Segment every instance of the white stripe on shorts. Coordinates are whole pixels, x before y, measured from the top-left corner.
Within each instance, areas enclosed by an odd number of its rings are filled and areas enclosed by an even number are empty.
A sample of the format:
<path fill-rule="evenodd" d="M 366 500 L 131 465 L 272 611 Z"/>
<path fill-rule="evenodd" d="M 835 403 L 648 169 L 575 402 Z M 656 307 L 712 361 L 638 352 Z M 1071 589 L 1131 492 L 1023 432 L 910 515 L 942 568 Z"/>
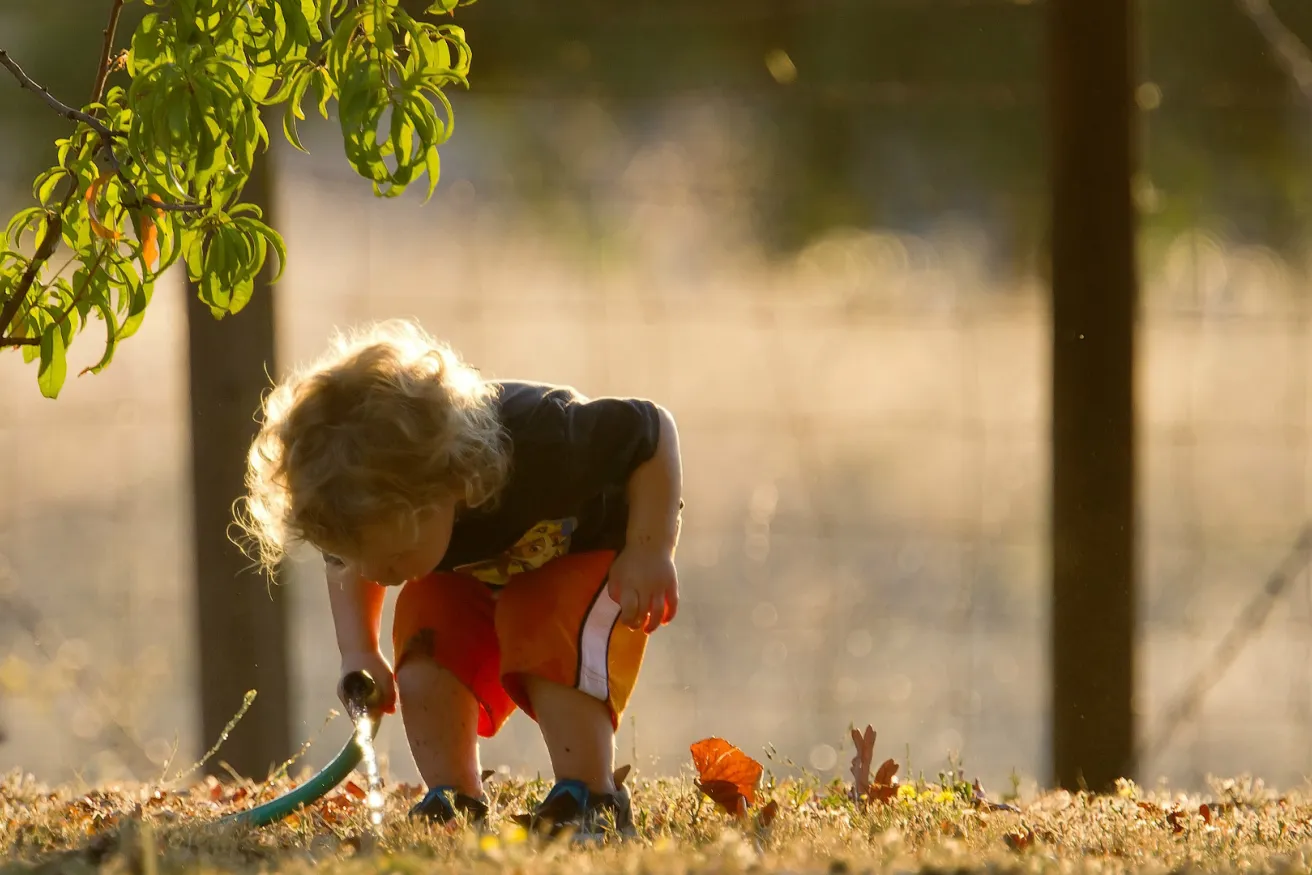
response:
<path fill-rule="evenodd" d="M 608 655 L 611 633 L 622 607 L 609 595 L 607 583 L 603 585 L 585 619 L 580 637 L 580 664 L 578 690 L 602 701 L 609 701 L 608 679 Z"/>

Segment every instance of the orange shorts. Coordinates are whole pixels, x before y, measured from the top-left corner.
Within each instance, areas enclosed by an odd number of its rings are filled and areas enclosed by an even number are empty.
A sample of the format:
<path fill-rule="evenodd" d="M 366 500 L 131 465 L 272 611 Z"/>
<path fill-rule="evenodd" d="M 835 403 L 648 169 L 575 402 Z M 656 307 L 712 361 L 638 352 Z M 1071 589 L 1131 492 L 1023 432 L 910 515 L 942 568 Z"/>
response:
<path fill-rule="evenodd" d="M 481 737 L 493 737 L 518 706 L 534 718 L 523 678 L 533 676 L 574 688 L 607 703 L 616 729 L 635 684 L 649 635 L 619 623 L 620 606 L 607 592 L 608 572 L 616 554 L 610 550 L 560 556 L 535 570 L 515 574 L 505 586 L 495 589 L 467 574 L 437 572 L 405 584 L 396 603 L 393 628 L 393 651 L 398 672 L 407 659 L 426 656 L 450 671 L 472 691 L 480 706 L 478 732 Z"/>

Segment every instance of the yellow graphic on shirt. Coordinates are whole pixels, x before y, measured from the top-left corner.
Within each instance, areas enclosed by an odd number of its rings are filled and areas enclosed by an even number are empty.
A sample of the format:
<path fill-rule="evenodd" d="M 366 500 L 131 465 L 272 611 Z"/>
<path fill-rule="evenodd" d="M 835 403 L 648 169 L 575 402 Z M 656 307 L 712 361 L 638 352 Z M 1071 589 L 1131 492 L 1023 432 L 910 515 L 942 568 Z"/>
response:
<path fill-rule="evenodd" d="M 468 574 L 483 582 L 498 586 L 506 584 L 513 575 L 527 571 L 538 569 L 552 559 L 568 554 L 572 535 L 578 523 L 574 518 L 539 522 L 499 557 L 459 566 L 453 569 L 456 573 Z"/>

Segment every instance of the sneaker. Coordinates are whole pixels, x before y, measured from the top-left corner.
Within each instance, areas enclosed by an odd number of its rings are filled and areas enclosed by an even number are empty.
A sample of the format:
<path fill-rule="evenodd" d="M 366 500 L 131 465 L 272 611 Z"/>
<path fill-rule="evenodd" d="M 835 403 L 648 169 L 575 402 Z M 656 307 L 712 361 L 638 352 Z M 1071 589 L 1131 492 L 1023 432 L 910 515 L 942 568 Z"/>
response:
<path fill-rule="evenodd" d="M 484 823 L 488 814 L 488 806 L 484 801 L 461 793 L 448 786 L 432 787 L 423 798 L 413 806 L 409 813 L 412 818 L 423 817 L 436 824 L 444 825 L 456 820 L 460 814 L 464 814 L 472 825 L 480 825 Z"/>
<path fill-rule="evenodd" d="M 530 832 L 554 838 L 568 830 L 575 841 L 599 841 L 611 835 L 630 837 L 637 835 L 632 820 L 631 798 L 628 789 L 621 785 L 614 794 L 596 794 L 591 792 L 582 781 L 564 780 L 556 783 L 543 801 L 530 814 L 515 816 L 514 821 Z"/>

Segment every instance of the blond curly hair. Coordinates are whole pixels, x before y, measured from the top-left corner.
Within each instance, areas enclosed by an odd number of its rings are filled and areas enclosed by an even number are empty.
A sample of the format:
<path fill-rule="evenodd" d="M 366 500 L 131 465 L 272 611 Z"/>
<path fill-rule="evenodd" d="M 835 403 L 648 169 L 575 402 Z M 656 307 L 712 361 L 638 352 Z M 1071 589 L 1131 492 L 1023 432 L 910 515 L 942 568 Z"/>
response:
<path fill-rule="evenodd" d="M 275 386 L 262 403 L 262 425 L 248 452 L 244 506 L 237 511 L 238 524 L 247 536 L 243 549 L 271 572 L 294 542 L 345 549 L 355 545 L 362 526 L 412 517 L 432 504 L 455 497 L 470 508 L 492 503 L 509 477 L 510 455 L 494 405 L 495 389 L 446 345 L 437 341 L 410 320 L 391 320 L 332 338 L 328 353 Z"/>

